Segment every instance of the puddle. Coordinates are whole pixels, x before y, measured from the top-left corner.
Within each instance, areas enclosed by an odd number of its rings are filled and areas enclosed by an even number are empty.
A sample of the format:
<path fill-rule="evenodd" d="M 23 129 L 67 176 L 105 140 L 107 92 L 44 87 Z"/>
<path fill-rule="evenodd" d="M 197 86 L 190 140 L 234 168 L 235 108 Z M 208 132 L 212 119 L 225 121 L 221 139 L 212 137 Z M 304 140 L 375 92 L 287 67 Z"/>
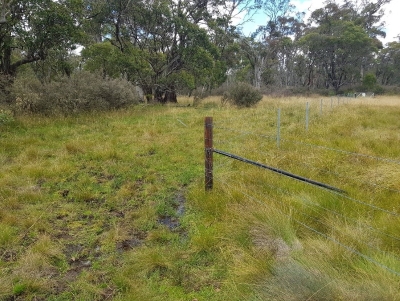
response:
<path fill-rule="evenodd" d="M 119 252 L 126 251 L 142 245 L 142 240 L 141 240 L 137 238 L 133 238 L 131 239 L 126 240 L 119 242 L 118 242 L 116 247 Z"/>
<path fill-rule="evenodd" d="M 163 216 L 159 218 L 158 222 L 163 225 L 167 227 L 171 230 L 174 230 L 180 227 L 180 220 L 179 222 L 180 217 L 184 215 L 185 211 L 185 206 L 186 200 L 184 196 L 180 193 L 176 196 L 175 202 L 176 200 L 176 204 L 174 207 L 176 215 L 174 216 Z"/>

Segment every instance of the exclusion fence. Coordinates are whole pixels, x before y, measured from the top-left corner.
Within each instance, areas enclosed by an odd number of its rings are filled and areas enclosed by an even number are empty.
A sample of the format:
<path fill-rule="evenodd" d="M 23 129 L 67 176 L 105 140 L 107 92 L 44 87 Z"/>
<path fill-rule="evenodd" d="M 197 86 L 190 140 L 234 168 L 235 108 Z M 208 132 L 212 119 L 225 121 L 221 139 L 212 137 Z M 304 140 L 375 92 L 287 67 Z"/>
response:
<path fill-rule="evenodd" d="M 205 190 L 211 190 L 213 187 L 213 152 L 227 157 L 271 171 L 282 175 L 291 178 L 310 184 L 330 190 L 335 191 L 341 193 L 345 193 L 345 191 L 335 187 L 313 180 L 297 175 L 288 172 L 283 170 L 265 165 L 255 161 L 251 160 L 220 150 L 213 148 L 213 121 L 212 117 L 205 117 Z"/>
<path fill-rule="evenodd" d="M 265 206 L 265 193 L 260 193 L 256 190 L 246 191 L 245 185 L 236 185 L 231 183 L 218 175 L 213 175 L 213 168 L 220 166 L 213 162 L 213 153 L 225 157 L 227 162 L 235 160 L 308 184 L 312 187 L 320 188 L 323 195 L 328 195 L 332 203 L 319 202 L 320 196 L 318 192 L 318 199 L 313 199 L 307 194 L 294 193 L 280 184 L 262 183 L 263 189 L 284 197 L 275 199 L 276 203 L 283 205 L 275 208 L 294 223 L 306 230 L 320 236 L 353 254 L 394 275 L 400 276 L 400 259 L 398 251 L 400 246 L 400 237 L 394 229 L 387 228 L 376 224 L 375 219 L 381 219 L 390 220 L 397 224 L 400 220 L 400 213 L 396 210 L 397 205 L 393 203 L 393 209 L 381 207 L 372 203 L 370 194 L 367 201 L 363 201 L 353 196 L 351 189 L 347 192 L 341 189 L 273 167 L 213 147 L 213 138 L 219 138 L 213 132 L 213 128 L 237 134 L 240 138 L 251 136 L 252 141 L 257 137 L 261 140 L 267 139 L 273 141 L 277 137 L 277 150 L 283 151 L 280 141 L 323 151 L 331 151 L 344 156 L 358 157 L 373 160 L 385 164 L 400 165 L 400 160 L 384 158 L 351 152 L 334 148 L 302 142 L 280 139 L 280 130 L 279 125 L 275 135 L 268 136 L 213 124 L 213 117 L 205 117 L 204 124 L 205 166 L 205 191 L 211 191 L 215 181 L 232 190 L 237 190 L 246 198 L 257 203 L 261 206 Z M 348 228 L 351 224 L 362 233 L 363 237 L 370 238 L 365 240 L 344 233 L 340 225 L 341 220 Z M 375 183 L 378 191 L 385 191 L 385 198 L 390 194 L 399 194 L 400 190 L 379 185 L 379 183 Z M 327 223 L 326 215 L 338 220 L 338 224 Z M 356 208 L 365 208 L 361 212 L 366 212 L 367 216 L 358 216 Z M 342 206 L 352 208 L 355 212 L 343 210 Z M 291 212 L 297 210 L 296 215 L 286 212 L 286 208 L 290 208 Z M 333 176 L 337 176 L 341 179 L 341 174 L 332 173 Z M 323 173 L 331 174 L 329 170 L 322 170 Z M 280 109 L 278 115 L 278 125 L 280 118 Z M 240 148 L 246 150 L 246 145 Z M 367 184 L 362 182 L 363 188 Z M 304 210 L 298 210 L 301 206 Z M 375 243 L 380 240 L 380 244 Z M 217 139 L 215 141 L 222 142 Z"/>

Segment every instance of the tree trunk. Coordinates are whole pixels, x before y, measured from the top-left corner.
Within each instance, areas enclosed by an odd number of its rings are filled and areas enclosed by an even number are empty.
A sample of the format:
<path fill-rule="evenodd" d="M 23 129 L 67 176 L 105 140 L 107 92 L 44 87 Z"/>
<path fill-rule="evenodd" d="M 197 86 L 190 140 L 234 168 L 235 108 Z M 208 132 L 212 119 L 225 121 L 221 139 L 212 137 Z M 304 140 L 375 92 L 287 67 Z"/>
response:
<path fill-rule="evenodd" d="M 151 87 L 147 86 L 141 86 L 141 87 L 143 91 L 143 93 L 146 99 L 146 102 L 151 102 L 153 99 L 153 92 Z"/>
<path fill-rule="evenodd" d="M 14 76 L 15 74 L 15 69 L 11 67 L 11 60 L 12 50 L 10 46 L 11 44 L 11 40 L 10 33 L 4 36 L 3 41 L 0 41 L 0 56 L 1 60 L 0 65 L 0 73 L 1 73 L 7 76 Z"/>
<path fill-rule="evenodd" d="M 0 103 L 12 104 L 11 103 L 13 102 L 13 99 L 10 92 L 10 88 L 11 88 L 14 82 L 14 78 L 12 76 L 6 75 L 0 73 Z"/>
<path fill-rule="evenodd" d="M 262 76 L 262 72 L 264 65 L 264 57 L 259 56 L 255 58 L 254 73 L 254 87 L 258 89 L 262 88 L 261 87 Z"/>
<path fill-rule="evenodd" d="M 176 91 L 174 90 L 170 90 L 165 92 L 164 102 L 170 102 L 177 103 L 177 98 Z"/>
<path fill-rule="evenodd" d="M 162 103 L 165 103 L 164 97 L 163 96 L 164 94 L 162 90 L 158 88 L 155 89 L 154 97 L 155 101 Z"/>
<path fill-rule="evenodd" d="M 8 103 L 12 103 L 12 99 L 10 93 L 10 89 L 14 82 L 15 73 L 16 69 L 12 68 L 11 61 L 11 57 L 12 51 L 9 45 L 11 44 L 9 36 L 6 36 L 3 41 L 0 41 L 0 72 L 0 95 L 1 97 L 0 102 Z"/>

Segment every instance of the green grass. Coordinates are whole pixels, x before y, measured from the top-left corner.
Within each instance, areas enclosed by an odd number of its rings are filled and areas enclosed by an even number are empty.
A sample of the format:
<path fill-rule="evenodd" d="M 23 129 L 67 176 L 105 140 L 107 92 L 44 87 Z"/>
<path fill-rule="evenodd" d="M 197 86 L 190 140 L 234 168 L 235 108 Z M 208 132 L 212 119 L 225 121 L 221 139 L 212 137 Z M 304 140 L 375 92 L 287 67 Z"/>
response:
<path fill-rule="evenodd" d="M 323 115 L 319 113 L 319 99 L 265 99 L 254 108 L 242 109 L 220 106 L 219 100 L 210 98 L 197 107 L 153 106 L 137 106 L 122 111 L 50 118 L 24 116 L 0 122 L 0 300 L 293 300 L 399 300 L 399 277 L 373 262 L 400 272 L 400 242 L 382 233 L 389 233 L 397 237 L 400 232 L 400 182 L 399 165 L 375 158 L 390 158 L 400 162 L 399 134 L 400 124 L 400 104 L 354 103 L 324 107 Z M 215 188 L 206 194 L 203 187 L 204 163 L 203 121 L 205 116 L 214 116 L 214 147 L 347 190 L 347 198 L 214 154 Z M 282 109 L 281 145 L 278 150 L 275 140 L 277 107 Z M 309 129 L 305 132 L 304 117 L 306 100 L 312 102 Z M 368 256 L 369 261 L 346 248 L 342 244 Z M 373 205 L 395 214 L 373 210 Z M 369 156 L 360 157 L 350 153 L 362 153 Z M 362 200 L 365 204 L 356 203 L 351 199 Z M 347 154 L 331 149 L 347 150 Z"/>

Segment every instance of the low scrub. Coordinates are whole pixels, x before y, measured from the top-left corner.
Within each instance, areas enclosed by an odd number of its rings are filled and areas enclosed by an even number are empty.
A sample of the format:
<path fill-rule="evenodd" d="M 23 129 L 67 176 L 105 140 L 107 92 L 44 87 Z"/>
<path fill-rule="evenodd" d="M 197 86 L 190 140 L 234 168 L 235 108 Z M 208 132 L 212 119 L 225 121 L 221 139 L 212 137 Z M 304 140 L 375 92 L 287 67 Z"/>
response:
<path fill-rule="evenodd" d="M 14 108 L 17 113 L 36 113 L 48 115 L 57 114 L 62 114 L 66 115 L 81 112 L 116 109 L 139 103 L 139 98 L 133 85 L 124 79 L 104 79 L 100 75 L 86 72 L 79 72 L 70 77 L 64 77 L 57 81 L 43 84 L 36 79 L 28 78 L 17 79 L 13 87 L 12 91 L 15 98 Z"/>
<path fill-rule="evenodd" d="M 250 85 L 246 83 L 239 83 L 234 85 L 231 89 L 225 92 L 222 97 L 222 103 L 230 102 L 235 105 L 239 107 L 250 107 L 255 105 L 261 100 L 263 96 L 259 90 Z"/>

